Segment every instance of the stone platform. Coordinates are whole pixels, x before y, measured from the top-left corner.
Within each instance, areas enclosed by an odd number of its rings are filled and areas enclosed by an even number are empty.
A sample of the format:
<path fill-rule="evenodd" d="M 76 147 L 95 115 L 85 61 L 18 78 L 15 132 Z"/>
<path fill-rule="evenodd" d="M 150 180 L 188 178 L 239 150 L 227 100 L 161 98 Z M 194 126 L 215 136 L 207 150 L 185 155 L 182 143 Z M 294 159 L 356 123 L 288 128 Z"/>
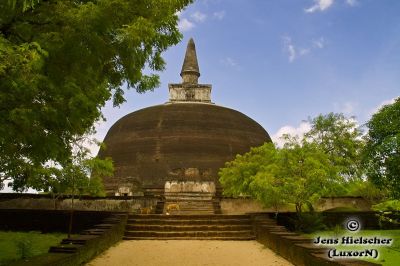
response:
<path fill-rule="evenodd" d="M 249 215 L 130 215 L 126 227 L 124 238 L 126 240 L 158 240 L 162 239 L 179 240 L 189 239 L 194 240 L 255 240 L 253 229 L 252 221 Z"/>

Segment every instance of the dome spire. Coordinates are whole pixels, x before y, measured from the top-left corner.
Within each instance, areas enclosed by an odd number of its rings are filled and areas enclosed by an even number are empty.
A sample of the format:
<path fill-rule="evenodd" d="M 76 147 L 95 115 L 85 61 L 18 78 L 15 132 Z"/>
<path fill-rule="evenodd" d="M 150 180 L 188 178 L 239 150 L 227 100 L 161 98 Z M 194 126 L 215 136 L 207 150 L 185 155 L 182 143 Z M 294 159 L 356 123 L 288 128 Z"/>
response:
<path fill-rule="evenodd" d="M 171 83 L 168 85 L 169 89 L 169 103 L 178 102 L 192 102 L 211 103 L 211 92 L 212 86 L 209 84 L 198 84 L 198 78 L 200 77 L 200 73 L 196 53 L 195 44 L 192 38 L 188 42 L 182 69 L 180 74 L 182 78 L 182 82 L 178 84 Z"/>
<path fill-rule="evenodd" d="M 182 83 L 198 84 L 198 78 L 200 77 L 200 73 L 197 58 L 196 52 L 195 45 L 193 38 L 190 38 L 190 39 L 188 43 L 184 60 L 182 68 L 180 75 L 182 78 Z"/>

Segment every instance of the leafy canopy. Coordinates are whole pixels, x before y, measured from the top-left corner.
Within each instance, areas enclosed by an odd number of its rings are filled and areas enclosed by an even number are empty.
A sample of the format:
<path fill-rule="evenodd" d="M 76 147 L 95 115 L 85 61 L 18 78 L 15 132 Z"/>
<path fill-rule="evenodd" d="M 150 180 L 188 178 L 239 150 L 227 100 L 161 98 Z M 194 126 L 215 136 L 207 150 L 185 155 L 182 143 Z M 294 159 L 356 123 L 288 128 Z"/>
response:
<path fill-rule="evenodd" d="M 250 152 L 243 155 L 238 155 L 232 162 L 228 162 L 219 172 L 221 185 L 223 185 L 225 194 L 235 196 L 248 195 L 260 201 L 269 207 L 274 207 L 276 211 L 281 206 L 289 203 L 295 205 L 297 212 L 301 212 L 304 204 L 312 209 L 312 203 L 322 196 L 342 193 L 349 182 L 363 181 L 359 178 L 362 174 L 360 163 L 360 154 L 364 143 L 361 137 L 361 131 L 352 118 L 347 118 L 342 114 L 330 113 L 326 115 L 321 115 L 309 120 L 311 127 L 302 140 L 286 135 L 284 139 L 285 143 L 282 148 L 276 147 L 271 143 L 267 143 L 260 147 L 252 148 Z"/>
<path fill-rule="evenodd" d="M 63 168 L 51 167 L 46 168 L 46 174 L 36 175 L 33 178 L 29 179 L 28 186 L 38 190 L 42 190 L 50 193 L 57 197 L 58 197 L 64 194 L 73 195 L 78 195 L 105 196 L 102 178 L 106 176 L 112 176 L 114 169 L 112 161 L 110 158 L 102 159 L 90 157 L 90 151 L 82 145 L 76 145 L 74 153 L 73 160 L 66 164 Z"/>
<path fill-rule="evenodd" d="M 272 143 L 266 143 L 260 147 L 252 148 L 250 152 L 243 155 L 237 155 L 236 159 L 226 164 L 226 167 L 221 169 L 219 173 L 221 183 L 224 188 L 224 194 L 234 196 L 249 195 L 258 200 L 268 207 L 274 207 L 276 211 L 282 206 L 286 204 L 291 203 L 296 206 L 296 211 L 300 213 L 304 205 L 312 207 L 312 203 L 316 200 L 323 194 L 335 188 L 340 179 L 338 168 L 331 164 L 328 156 L 318 145 L 286 136 L 286 144 L 281 148 L 275 148 Z"/>
<path fill-rule="evenodd" d="M 380 188 L 387 189 L 393 198 L 400 199 L 400 98 L 397 98 L 393 104 L 383 106 L 378 112 L 374 114 L 367 124 L 369 130 L 366 139 L 366 144 L 363 155 L 364 155 L 363 160 L 367 175 L 370 180 Z"/>
<path fill-rule="evenodd" d="M 153 71 L 162 71 L 166 65 L 160 54 L 169 47 L 178 43 L 182 37 L 177 28 L 177 13 L 193 0 L 102 0 L 86 1 L 66 0 L 62 1 L 50 0 L 9 0 L 0 2 L 0 181 L 9 178 L 14 178 L 16 184 L 22 184 L 31 177 L 45 171 L 49 162 L 65 167 L 72 161 L 72 147 L 76 138 L 89 133 L 93 128 L 93 124 L 101 118 L 101 108 L 111 97 L 116 106 L 124 101 L 121 85 L 125 84 L 139 92 L 152 90 L 159 85 L 159 78 Z M 144 74 L 144 68 L 150 69 L 151 74 Z"/>
<path fill-rule="evenodd" d="M 311 129 L 305 135 L 308 141 L 317 144 L 327 154 L 331 163 L 338 167 L 341 175 L 348 180 L 351 179 L 357 179 L 362 176 L 361 163 L 361 156 L 360 156 L 364 143 L 361 130 L 357 125 L 354 118 L 348 118 L 340 113 L 330 113 L 325 115 L 321 114 L 314 118 L 310 119 Z"/>

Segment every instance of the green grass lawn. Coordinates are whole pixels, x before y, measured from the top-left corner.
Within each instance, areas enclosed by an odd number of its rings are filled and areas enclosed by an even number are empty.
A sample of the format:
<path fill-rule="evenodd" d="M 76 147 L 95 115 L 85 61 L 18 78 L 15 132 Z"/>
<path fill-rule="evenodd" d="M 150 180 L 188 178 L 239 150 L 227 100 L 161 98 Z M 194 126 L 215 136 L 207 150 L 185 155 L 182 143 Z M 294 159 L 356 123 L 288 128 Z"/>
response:
<path fill-rule="evenodd" d="M 365 245 L 323 245 L 329 248 L 335 248 L 338 250 L 362 250 L 372 248 L 377 249 L 379 253 L 379 257 L 376 259 L 371 258 L 366 260 L 372 262 L 379 263 L 383 265 L 400 265 L 400 230 L 362 230 L 358 232 L 354 233 L 342 230 L 338 230 L 334 231 L 326 231 L 309 234 L 305 235 L 314 239 L 319 236 L 327 238 L 339 238 L 339 243 L 343 236 L 352 236 L 354 239 L 361 236 L 370 238 L 375 236 L 381 238 L 392 238 L 392 246 Z"/>
<path fill-rule="evenodd" d="M 58 233 L 42 234 L 39 232 L 34 231 L 30 232 L 22 232 L 0 231 L 0 266 L 6 265 L 11 262 L 20 259 L 22 254 L 26 256 L 26 257 L 30 257 L 42 254 L 47 253 L 50 246 L 59 244 L 62 239 L 67 237 L 65 233 Z"/>

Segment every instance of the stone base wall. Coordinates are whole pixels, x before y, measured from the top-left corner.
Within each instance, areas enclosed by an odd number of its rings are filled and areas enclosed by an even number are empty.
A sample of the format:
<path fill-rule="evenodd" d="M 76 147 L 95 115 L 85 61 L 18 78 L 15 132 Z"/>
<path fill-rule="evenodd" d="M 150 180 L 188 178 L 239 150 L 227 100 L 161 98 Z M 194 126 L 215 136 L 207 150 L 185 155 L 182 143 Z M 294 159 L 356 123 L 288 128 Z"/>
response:
<path fill-rule="evenodd" d="M 162 198 L 154 196 L 148 196 L 123 197 L 115 197 L 97 198 L 85 197 L 74 200 L 74 209 L 79 210 L 104 211 L 122 211 L 135 212 L 142 208 L 156 207 L 157 202 Z M 71 199 L 67 197 L 55 200 L 48 195 L 32 194 L 0 193 L 0 209 L 30 209 L 67 210 L 71 208 Z M 265 208 L 261 203 L 249 198 L 235 198 L 219 197 L 222 214 L 240 214 L 256 212 L 274 212 L 275 210 L 271 208 Z M 360 197 L 337 197 L 335 198 L 322 198 L 315 206 L 316 211 L 322 211 L 339 207 L 348 207 L 357 209 L 360 211 L 369 211 L 371 206 L 369 202 Z M 287 208 L 280 208 L 278 212 L 294 211 L 294 209 Z"/>
<path fill-rule="evenodd" d="M 41 231 L 45 233 L 50 232 L 68 232 L 71 212 L 70 210 L 46 210 L 34 209 L 36 210 L 28 209 L 0 209 L 0 230 L 9 231 Z M 104 219 L 118 212 L 81 211 L 74 210 L 73 215 L 73 221 L 72 232 L 77 233 L 90 228 L 97 223 L 101 222 Z"/>
<path fill-rule="evenodd" d="M 319 211 L 323 211 L 336 208 L 343 207 L 352 208 L 357 209 L 361 211 L 367 211 L 371 210 L 371 203 L 367 200 L 361 197 L 325 197 L 320 199 L 316 205 L 316 210 Z"/>
<path fill-rule="evenodd" d="M 129 212 L 137 212 L 139 209 L 153 207 L 154 209 L 159 198 L 149 197 L 137 197 L 139 198 L 113 199 L 74 199 L 74 210 L 89 211 L 106 211 Z M 24 198 L 0 199 L 0 209 L 31 209 L 54 210 L 71 210 L 71 199 L 69 198 L 59 199 L 55 200 L 51 198 L 30 198 L 22 197 Z"/>
<path fill-rule="evenodd" d="M 260 203 L 250 198 L 221 198 L 220 203 L 222 214 L 239 214 L 257 212 L 275 212 L 274 208 L 266 208 Z M 343 207 L 352 208 L 356 209 L 360 211 L 371 211 L 371 203 L 363 198 L 361 197 L 326 197 L 321 199 L 314 205 L 315 211 L 323 211 L 336 208 Z M 278 212 L 283 212 L 294 211 L 294 208 L 286 207 L 281 207 Z"/>
<path fill-rule="evenodd" d="M 236 214 L 240 214 L 256 212 L 273 212 L 275 211 L 271 208 L 266 208 L 260 203 L 252 199 L 248 198 L 221 198 L 220 202 L 221 210 L 222 214 L 228 214 L 232 215 Z"/>

